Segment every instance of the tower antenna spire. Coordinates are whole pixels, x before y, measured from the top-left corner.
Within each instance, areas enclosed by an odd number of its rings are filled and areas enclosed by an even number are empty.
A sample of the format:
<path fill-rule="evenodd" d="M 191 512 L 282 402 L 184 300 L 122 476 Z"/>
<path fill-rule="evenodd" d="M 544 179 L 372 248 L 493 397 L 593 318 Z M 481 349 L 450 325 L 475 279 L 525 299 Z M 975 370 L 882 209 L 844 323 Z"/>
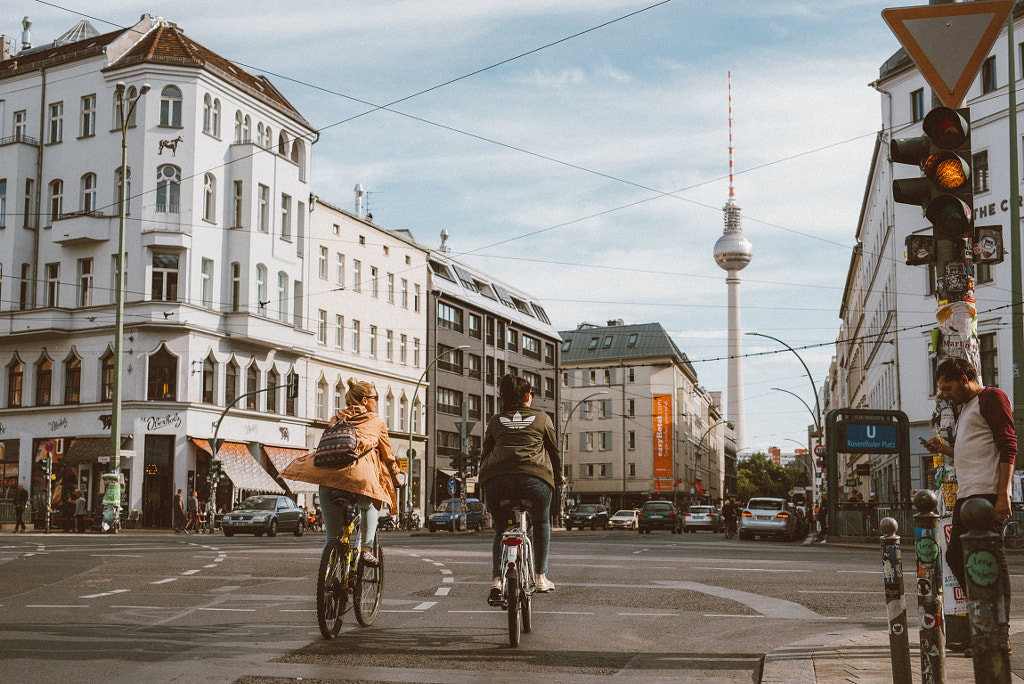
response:
<path fill-rule="evenodd" d="M 733 124 L 732 106 L 731 85 L 731 70 L 728 73 L 728 118 L 729 140 L 729 197 L 731 201 L 734 197 L 734 183 L 733 136 L 732 132 Z"/>

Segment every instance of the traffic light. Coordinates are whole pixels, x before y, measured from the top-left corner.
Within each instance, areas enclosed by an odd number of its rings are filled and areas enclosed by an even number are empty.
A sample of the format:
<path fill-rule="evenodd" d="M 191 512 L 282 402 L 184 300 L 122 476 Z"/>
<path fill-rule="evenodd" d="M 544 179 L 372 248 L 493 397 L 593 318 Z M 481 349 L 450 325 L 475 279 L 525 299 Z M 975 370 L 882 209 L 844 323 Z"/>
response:
<path fill-rule="evenodd" d="M 824 458 L 820 457 L 819 456 L 816 460 L 816 464 L 819 469 L 824 469 L 826 465 L 825 462 Z"/>
<path fill-rule="evenodd" d="M 461 453 L 456 454 L 451 457 L 451 465 L 453 469 L 456 473 L 461 474 L 466 465 L 466 455 L 460 452 Z"/>
<path fill-rule="evenodd" d="M 288 375 L 287 397 L 292 399 L 298 397 L 298 387 L 299 377 L 296 372 Z"/>
<path fill-rule="evenodd" d="M 210 465 L 209 478 L 215 481 L 222 479 L 223 477 L 222 461 L 215 459 L 210 461 Z"/>
<path fill-rule="evenodd" d="M 893 163 L 916 165 L 923 171 L 925 177 L 894 179 L 893 184 L 893 200 L 899 203 L 920 205 L 935 231 L 935 239 L 956 240 L 972 237 L 973 182 L 971 176 L 971 137 L 969 108 L 956 110 L 946 107 L 937 107 L 928 113 L 923 122 L 923 136 L 895 139 L 890 142 L 890 152 Z M 907 238 L 908 262 L 921 263 L 934 262 L 934 249 L 929 250 L 927 236 L 912 235 Z"/>

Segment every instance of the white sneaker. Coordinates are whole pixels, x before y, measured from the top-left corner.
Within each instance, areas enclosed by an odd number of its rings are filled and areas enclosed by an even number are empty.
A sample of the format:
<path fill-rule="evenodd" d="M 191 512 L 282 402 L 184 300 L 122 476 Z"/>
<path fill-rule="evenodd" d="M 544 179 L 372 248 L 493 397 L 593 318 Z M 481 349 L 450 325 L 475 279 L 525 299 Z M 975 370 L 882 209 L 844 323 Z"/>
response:
<path fill-rule="evenodd" d="M 539 593 L 545 593 L 555 590 L 555 585 L 551 581 L 546 578 L 542 578 L 537 580 L 536 585 L 536 591 Z"/>

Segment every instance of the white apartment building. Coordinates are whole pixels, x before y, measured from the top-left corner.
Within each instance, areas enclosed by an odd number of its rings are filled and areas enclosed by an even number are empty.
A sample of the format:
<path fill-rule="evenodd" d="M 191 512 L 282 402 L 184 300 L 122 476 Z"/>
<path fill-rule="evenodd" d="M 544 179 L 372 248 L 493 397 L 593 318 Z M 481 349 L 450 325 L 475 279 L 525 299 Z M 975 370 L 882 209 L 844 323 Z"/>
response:
<path fill-rule="evenodd" d="M 57 489 L 83 488 L 94 508 L 100 499 L 99 474 L 108 469 L 113 360 L 121 146 L 116 83 L 124 83 L 126 96 L 139 98 L 127 135 L 127 217 L 123 356 L 122 471 L 127 482 L 125 505 L 142 511 L 143 525 L 168 526 L 174 491 L 197 488 L 204 499 L 214 426 L 224 408 L 248 392 L 284 385 L 291 374 L 298 374 L 301 396 L 290 400 L 283 389 L 256 394 L 237 404 L 219 427 L 228 482 L 218 499 L 245 491 L 281 491 L 267 471 L 273 455 L 286 458 L 305 451 L 310 440 L 306 397 L 316 398 L 307 362 L 318 349 L 316 312 L 309 307 L 309 242 L 310 146 L 317 133 L 266 78 L 251 75 L 191 39 L 174 24 L 145 14 L 133 28 L 101 34 L 83 23 L 54 43 L 1 55 L 0 76 L 0 309 L 4 314 L 0 348 L 0 430 L 4 484 L 24 482 L 37 509 L 45 507 L 44 445 L 53 442 Z"/>
<path fill-rule="evenodd" d="M 426 436 L 425 407 L 430 387 L 425 381 L 417 387 L 426 369 L 427 256 L 430 250 L 416 243 L 406 231 L 389 231 L 374 225 L 358 206 L 353 214 L 316 198 L 310 218 L 311 243 L 309 297 L 315 348 L 308 367 L 312 429 L 322 429 L 333 414 L 344 406 L 348 378 L 373 382 L 378 392 L 378 412 L 388 426 L 392 449 L 410 475 L 409 503 L 423 513 L 427 483 L 424 466 Z M 409 458 L 410 443 L 414 455 Z"/>
<path fill-rule="evenodd" d="M 857 244 L 851 257 L 841 312 L 843 323 L 838 340 L 834 370 L 830 371 L 828 408 L 901 409 L 911 422 L 911 476 L 913 489 L 932 485 L 931 459 L 915 437 L 933 435 L 929 422 L 934 408 L 936 350 L 933 332 L 936 328 L 933 266 L 906 266 L 904 241 L 909 234 L 931 232 L 931 227 L 919 208 L 892 201 L 892 180 L 915 175 L 913 167 L 891 162 L 889 148 L 892 139 L 922 135 L 921 122 L 932 106 L 929 86 L 903 49 L 884 63 L 873 86 L 880 94 L 882 128 L 878 135 L 867 178 L 861 212 L 856 225 Z M 978 225 L 1002 225 L 1004 237 L 1009 235 L 1008 85 L 1021 79 L 1024 45 L 1016 45 L 1017 73 L 1007 74 L 1005 27 L 963 104 L 971 109 L 973 158 L 974 216 Z M 1002 388 L 1012 398 L 1011 317 L 1010 264 L 1008 260 L 992 266 L 975 266 L 975 293 L 983 384 Z M 852 454 L 841 461 L 842 501 L 856 488 L 866 496 L 874 490 L 882 501 L 893 501 L 900 476 L 895 458 Z M 1018 37 L 1024 34 L 1024 22 L 1018 13 L 1015 25 Z"/>

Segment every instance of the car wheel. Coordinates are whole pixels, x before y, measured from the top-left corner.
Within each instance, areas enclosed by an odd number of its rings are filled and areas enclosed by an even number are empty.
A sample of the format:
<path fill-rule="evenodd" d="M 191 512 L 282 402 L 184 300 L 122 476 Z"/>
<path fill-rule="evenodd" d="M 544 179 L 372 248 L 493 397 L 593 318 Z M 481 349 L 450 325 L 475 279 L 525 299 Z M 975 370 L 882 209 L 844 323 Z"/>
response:
<path fill-rule="evenodd" d="M 234 535 L 234 531 L 230 528 L 224 527 L 222 527 L 223 532 L 225 537 L 231 537 Z"/>
<path fill-rule="evenodd" d="M 298 523 L 296 528 L 294 532 L 294 537 L 302 537 L 305 530 L 305 524 L 301 519 Z"/>
<path fill-rule="evenodd" d="M 254 536 L 257 537 L 262 537 L 264 533 L 263 531 L 254 531 Z"/>
<path fill-rule="evenodd" d="M 266 531 L 267 537 L 276 537 L 278 529 L 278 523 L 276 519 L 272 519 Z"/>

